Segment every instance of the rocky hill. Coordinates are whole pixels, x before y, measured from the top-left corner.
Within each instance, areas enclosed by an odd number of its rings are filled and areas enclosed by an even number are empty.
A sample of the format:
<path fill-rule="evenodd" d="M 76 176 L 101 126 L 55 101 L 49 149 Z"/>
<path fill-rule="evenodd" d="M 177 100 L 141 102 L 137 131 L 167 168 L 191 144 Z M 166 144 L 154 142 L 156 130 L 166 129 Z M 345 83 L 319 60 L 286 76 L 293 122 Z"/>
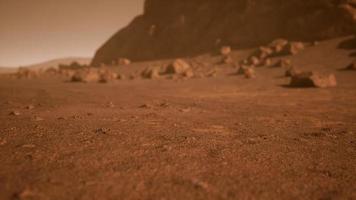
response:
<path fill-rule="evenodd" d="M 129 25 L 118 32 L 111 38 L 98 50 L 92 63 L 94 65 L 109 64 L 121 57 L 128 58 L 135 61 L 189 56 L 209 51 L 223 45 L 230 45 L 235 48 L 246 48 L 266 43 L 277 38 L 283 38 L 306 41 L 321 40 L 355 33 L 356 21 L 356 0 L 315 0 L 311 1 L 289 0 L 175 0 L 146 0 L 143 14 L 135 18 Z"/>

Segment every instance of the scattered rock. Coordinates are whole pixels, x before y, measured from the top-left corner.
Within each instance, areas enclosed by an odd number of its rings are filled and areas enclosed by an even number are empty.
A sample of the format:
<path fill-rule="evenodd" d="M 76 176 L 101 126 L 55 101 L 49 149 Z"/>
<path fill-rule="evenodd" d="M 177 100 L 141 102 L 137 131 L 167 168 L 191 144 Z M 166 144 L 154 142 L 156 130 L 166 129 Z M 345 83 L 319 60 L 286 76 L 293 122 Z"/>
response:
<path fill-rule="evenodd" d="M 180 74 L 180 75 L 191 69 L 190 65 L 188 63 L 181 59 L 176 59 L 175 61 L 166 68 L 166 73 L 169 74 Z"/>
<path fill-rule="evenodd" d="M 221 46 L 220 53 L 222 56 L 228 56 L 231 52 L 232 51 L 230 46 L 223 46 L 222 48 Z"/>
<path fill-rule="evenodd" d="M 161 68 L 159 67 L 149 67 L 145 69 L 141 74 L 143 78 L 150 79 L 156 79 L 160 78 Z"/>
<path fill-rule="evenodd" d="M 337 82 L 335 76 L 332 74 L 325 75 L 314 72 L 302 72 L 292 76 L 290 84 L 291 87 L 313 87 L 322 88 L 335 87 L 337 86 Z"/>

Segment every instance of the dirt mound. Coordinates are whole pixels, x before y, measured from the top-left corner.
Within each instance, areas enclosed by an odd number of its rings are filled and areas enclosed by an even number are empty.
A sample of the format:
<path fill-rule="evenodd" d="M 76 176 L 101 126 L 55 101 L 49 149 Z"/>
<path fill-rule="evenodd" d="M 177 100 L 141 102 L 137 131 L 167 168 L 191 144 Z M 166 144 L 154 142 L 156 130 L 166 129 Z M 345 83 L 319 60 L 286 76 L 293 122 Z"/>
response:
<path fill-rule="evenodd" d="M 291 0 L 287 1 L 283 0 L 175 0 L 168 1 L 164 0 L 146 0 L 144 14 L 135 18 L 129 25 L 118 32 L 111 38 L 98 50 L 92 63 L 93 65 L 110 64 L 120 58 L 124 57 L 134 61 L 182 57 L 195 55 L 225 46 L 236 48 L 251 47 L 265 44 L 276 38 L 284 38 L 299 41 L 312 41 L 325 39 L 348 34 L 355 32 L 355 8 L 354 1 L 338 0 L 333 1 L 327 0 L 309 1 Z"/>

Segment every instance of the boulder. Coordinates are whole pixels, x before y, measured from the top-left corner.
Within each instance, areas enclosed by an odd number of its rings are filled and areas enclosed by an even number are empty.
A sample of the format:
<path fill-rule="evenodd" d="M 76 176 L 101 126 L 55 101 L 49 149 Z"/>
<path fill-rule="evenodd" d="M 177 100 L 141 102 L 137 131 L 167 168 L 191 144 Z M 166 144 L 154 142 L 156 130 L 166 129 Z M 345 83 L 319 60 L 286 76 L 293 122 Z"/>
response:
<path fill-rule="evenodd" d="M 274 54 L 278 54 L 282 52 L 283 52 L 283 51 L 288 44 L 289 43 L 288 40 L 284 39 L 275 39 L 277 40 L 273 40 L 268 46 L 272 49 Z"/>
<path fill-rule="evenodd" d="M 120 65 L 127 65 L 131 64 L 131 61 L 129 59 L 125 58 L 119 58 L 117 64 Z"/>
<path fill-rule="evenodd" d="M 99 72 L 100 76 L 99 80 L 97 80 L 101 83 L 107 83 L 112 82 L 118 79 L 118 74 L 109 70 L 107 70 Z"/>
<path fill-rule="evenodd" d="M 85 70 L 79 70 L 76 72 L 74 74 L 71 78 L 71 81 L 74 82 L 81 82 L 86 83 L 93 82 L 97 82 L 99 81 L 101 77 L 98 71 L 97 70 L 87 69 Z"/>
<path fill-rule="evenodd" d="M 337 86 L 337 82 L 334 74 L 322 74 L 314 72 L 302 72 L 292 76 L 291 79 L 290 86 L 293 87 L 311 87 L 324 88 L 335 87 Z"/>
<path fill-rule="evenodd" d="M 149 67 L 145 69 L 141 74 L 142 77 L 148 79 L 158 79 L 160 77 L 161 69 L 160 67 Z"/>
<path fill-rule="evenodd" d="M 286 44 L 284 51 L 285 51 L 285 54 L 290 55 L 295 55 L 299 53 L 300 52 L 305 49 L 305 45 L 301 42 L 290 42 L 290 44 L 289 42 L 287 46 Z"/>
<path fill-rule="evenodd" d="M 168 74 L 177 74 L 181 75 L 187 71 L 191 69 L 191 67 L 187 62 L 182 59 L 175 59 L 171 64 L 167 66 L 165 73 Z"/>

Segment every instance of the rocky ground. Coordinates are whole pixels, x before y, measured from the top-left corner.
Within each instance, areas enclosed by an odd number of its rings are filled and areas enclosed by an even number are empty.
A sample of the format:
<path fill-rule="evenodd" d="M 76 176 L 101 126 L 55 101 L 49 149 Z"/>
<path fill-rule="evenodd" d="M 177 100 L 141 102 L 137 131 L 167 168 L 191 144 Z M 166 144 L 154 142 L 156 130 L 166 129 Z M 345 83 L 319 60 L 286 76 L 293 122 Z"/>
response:
<path fill-rule="evenodd" d="M 342 38 L 313 44 L 305 44 L 305 48 L 296 55 L 281 55 L 269 57 L 272 66 L 259 66 L 252 63 L 256 49 L 229 52 L 228 47 L 218 54 L 208 54 L 181 60 L 190 66 L 174 68 L 171 60 L 126 64 L 122 66 L 105 66 L 100 69 L 69 70 L 60 72 L 55 70 L 40 74 L 33 72 L 22 72 L 14 76 L 0 76 L 0 199 L 209 199 L 356 199 L 356 72 L 350 67 L 355 55 L 353 49 L 346 45 L 350 38 Z M 302 71 L 311 71 L 334 75 L 338 85 L 326 88 L 292 87 L 291 78 L 284 75 L 291 65 Z M 253 70 L 253 76 L 237 75 L 242 66 Z M 286 58 L 287 67 L 277 63 Z"/>

